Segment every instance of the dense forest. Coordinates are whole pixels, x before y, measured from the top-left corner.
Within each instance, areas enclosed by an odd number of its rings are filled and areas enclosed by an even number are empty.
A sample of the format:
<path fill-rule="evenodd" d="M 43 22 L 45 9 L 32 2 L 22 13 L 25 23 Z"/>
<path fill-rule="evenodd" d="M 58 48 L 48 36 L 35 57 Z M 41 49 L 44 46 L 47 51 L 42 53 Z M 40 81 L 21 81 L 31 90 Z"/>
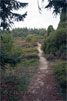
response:
<path fill-rule="evenodd" d="M 66 75 L 67 57 L 67 35 L 67 21 L 66 8 L 67 2 L 66 2 L 62 0 L 61 5 L 59 0 L 59 2 L 57 2 L 53 0 L 48 0 L 49 2 L 46 8 L 52 8 L 53 6 L 53 12 L 57 14 L 60 13 L 60 21 L 56 30 L 54 29 L 52 25 L 49 25 L 47 29 L 43 28 L 38 28 L 40 29 L 34 28 L 35 29 L 21 28 L 17 28 L 10 30 L 10 27 L 12 23 L 13 19 L 17 21 L 21 21 L 22 20 L 26 17 L 27 13 L 25 12 L 22 16 L 21 14 L 11 13 L 12 9 L 16 10 L 20 8 L 22 8 L 28 5 L 28 3 L 21 3 L 14 0 L 14 3 L 13 0 L 4 0 L 0 2 L 1 13 L 0 11 L 1 16 L 0 21 L 1 19 L 0 32 L 0 67 L 1 65 L 0 72 L 0 91 L 1 95 L 0 100 L 3 101 L 26 101 L 24 100 L 20 100 L 22 99 L 20 98 L 25 99 L 21 97 L 24 96 L 29 97 L 27 93 L 27 95 L 25 95 L 28 88 L 30 82 L 33 77 L 38 77 L 39 79 L 39 74 L 37 73 L 40 73 L 40 76 L 43 75 L 43 74 L 47 76 L 48 78 L 47 77 L 48 81 L 50 77 L 51 80 L 51 76 L 52 74 L 52 78 L 54 75 L 58 85 L 57 86 L 56 88 L 60 88 L 59 92 L 58 92 L 60 96 L 63 100 L 59 100 L 62 101 L 66 101 L 66 92 L 67 82 Z M 39 71 L 41 67 L 40 65 L 40 61 L 44 67 L 46 66 L 44 58 L 49 62 L 47 65 L 47 67 L 50 67 L 44 71 L 48 70 L 48 74 L 45 72 L 42 74 L 43 71 Z M 39 43 L 41 45 L 40 50 L 38 47 Z M 52 72 L 49 71 L 49 69 L 53 70 L 52 71 Z M 35 83 L 35 80 L 33 78 L 32 82 L 34 81 Z M 41 9 L 38 4 L 39 10 Z M 49 94 L 46 93 L 45 95 L 47 94 L 49 98 Z M 34 88 L 32 83 L 32 86 L 29 86 Z M 41 92 L 41 88 L 40 90 L 39 94 Z M 39 100 L 37 101 L 42 101 L 42 98 L 41 100 Z M 43 59 L 41 61 L 40 59 L 42 58 Z M 43 52 L 41 55 L 41 51 Z M 41 81 L 41 85 L 43 85 Z M 54 90 L 52 92 L 56 93 L 54 91 Z M 42 61 L 43 60 L 44 62 L 42 63 Z M 50 74 L 49 76 L 46 75 Z M 6 4 L 8 6 L 5 6 Z M 45 81 L 47 81 L 46 78 Z M 29 101 L 29 100 L 25 100 L 27 101 Z M 53 74 L 50 73 L 52 73 L 53 71 Z M 4 12 L 4 16 L 3 14 Z M 33 98 L 32 96 L 31 98 Z M 45 101 L 44 99 L 43 100 L 44 101 Z M 32 99 L 31 101 L 33 101 Z M 46 101 L 48 101 L 47 99 Z M 59 101 L 58 99 L 57 101 Z M 5 7 L 5 10 L 4 8 Z M 11 9 L 8 9 L 9 8 Z M 43 78 L 44 80 L 44 77 Z M 48 83 L 47 84 L 48 86 Z M 44 89 L 44 86 L 43 87 Z"/>

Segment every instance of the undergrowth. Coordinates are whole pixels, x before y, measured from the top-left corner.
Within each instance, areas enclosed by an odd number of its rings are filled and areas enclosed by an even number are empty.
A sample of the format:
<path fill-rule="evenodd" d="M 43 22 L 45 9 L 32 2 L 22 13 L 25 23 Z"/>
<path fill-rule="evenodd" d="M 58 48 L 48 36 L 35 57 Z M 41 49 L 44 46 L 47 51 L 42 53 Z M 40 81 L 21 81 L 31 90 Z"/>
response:
<path fill-rule="evenodd" d="M 52 65 L 54 72 L 56 76 L 58 82 L 62 90 L 61 89 L 62 95 L 63 97 L 65 101 L 66 101 L 66 91 L 67 83 L 66 74 L 67 70 L 66 72 L 67 61 L 57 61 L 59 62 L 54 62 Z"/>

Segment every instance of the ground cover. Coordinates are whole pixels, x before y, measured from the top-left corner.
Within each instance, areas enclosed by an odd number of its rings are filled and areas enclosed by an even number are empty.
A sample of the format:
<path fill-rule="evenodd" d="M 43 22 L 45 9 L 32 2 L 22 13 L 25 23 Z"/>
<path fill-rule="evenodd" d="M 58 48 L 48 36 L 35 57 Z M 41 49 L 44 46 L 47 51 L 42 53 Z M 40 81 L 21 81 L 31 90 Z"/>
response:
<path fill-rule="evenodd" d="M 11 67 L 8 63 L 6 66 L 7 67 L 5 71 L 5 72 L 2 70 L 0 70 L 1 74 L 1 79 L 2 77 L 1 84 L 1 100 L 4 101 L 18 101 L 21 95 L 21 93 L 24 93 L 25 92 L 30 81 L 30 80 L 34 74 L 38 71 L 39 60 L 38 56 L 34 58 L 33 56 L 31 59 L 31 56 L 28 60 L 28 56 L 26 59 L 26 57 L 21 59 L 20 60 L 16 65 L 15 67 Z M 37 51 L 36 47 L 32 48 L 30 43 L 28 47 L 27 43 L 28 45 L 28 43 L 22 40 L 19 40 L 17 39 L 13 41 L 17 43 L 14 43 L 18 50 L 15 51 L 20 51 L 17 53 L 21 53 L 20 54 L 25 56 L 26 55 L 30 55 L 35 54 L 33 55 L 38 55 L 38 51 Z M 32 45 L 33 47 L 33 44 Z M 27 48 L 26 46 L 27 45 Z"/>

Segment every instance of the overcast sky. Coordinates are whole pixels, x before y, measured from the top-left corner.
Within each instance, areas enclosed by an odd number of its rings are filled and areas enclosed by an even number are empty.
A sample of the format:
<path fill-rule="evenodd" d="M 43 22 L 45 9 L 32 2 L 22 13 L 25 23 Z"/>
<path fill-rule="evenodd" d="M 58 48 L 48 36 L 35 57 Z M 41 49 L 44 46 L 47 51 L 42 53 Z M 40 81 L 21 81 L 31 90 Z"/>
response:
<path fill-rule="evenodd" d="M 17 29 L 17 27 L 21 28 L 25 27 L 30 28 L 46 28 L 50 25 L 54 25 L 52 26 L 56 29 L 58 25 L 60 19 L 59 15 L 57 16 L 56 16 L 53 14 L 51 13 L 53 12 L 48 9 L 42 9 L 42 11 L 40 15 L 37 3 L 37 0 L 16 0 L 19 1 L 23 2 L 24 1 L 29 3 L 27 7 L 23 9 L 20 9 L 18 12 L 22 14 L 26 11 L 29 13 L 27 15 L 23 22 L 22 21 L 20 22 L 15 22 L 14 26 L 12 27 L 16 27 Z M 48 4 L 47 3 L 47 0 L 45 0 L 44 5 Z M 43 8 L 43 4 L 40 5 L 41 6 L 42 5 Z M 40 1 L 42 0 L 38 0 Z"/>

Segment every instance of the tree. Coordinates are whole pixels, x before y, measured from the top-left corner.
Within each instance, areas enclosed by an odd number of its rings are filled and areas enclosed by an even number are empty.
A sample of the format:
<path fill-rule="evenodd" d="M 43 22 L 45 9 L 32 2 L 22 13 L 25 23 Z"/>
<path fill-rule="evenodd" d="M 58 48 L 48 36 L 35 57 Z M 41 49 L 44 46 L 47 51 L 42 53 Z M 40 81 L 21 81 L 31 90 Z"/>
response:
<path fill-rule="evenodd" d="M 39 30 L 39 34 L 44 37 L 46 33 L 46 29 L 43 29 L 43 28 Z"/>
<path fill-rule="evenodd" d="M 7 31 L 3 31 L 2 33 L 1 31 L 1 35 L 0 39 L 1 37 L 0 44 L 0 68 L 4 70 L 6 69 L 6 65 L 8 65 L 8 64 L 12 67 L 14 67 L 16 64 L 17 63 L 19 62 L 21 58 L 18 57 L 20 57 L 22 53 L 22 49 L 19 47 L 15 47 L 15 46 L 12 34 L 8 34 L 10 33 Z"/>
<path fill-rule="evenodd" d="M 54 29 L 52 25 L 49 25 L 47 31 L 47 35 L 48 37 L 50 33 L 54 31 Z"/>
<path fill-rule="evenodd" d="M 13 40 L 11 36 L 12 35 L 7 32 L 4 32 L 0 34 L 3 34 L 1 35 L 1 39 L 0 42 L 1 40 L 0 45 L 0 63 L 2 69 L 3 67 L 3 70 L 9 58 L 12 53 L 14 45 L 13 44 Z"/>
<path fill-rule="evenodd" d="M 67 0 L 48 0 L 48 4 L 44 7 L 47 8 L 51 8 L 49 9 L 53 8 L 53 13 L 58 14 L 58 13 L 62 13 L 62 12 L 66 13 L 67 1 Z M 43 1 L 45 0 L 41 0 Z"/>
<path fill-rule="evenodd" d="M 19 10 L 21 8 L 25 8 L 23 7 L 27 6 L 28 3 L 22 3 L 18 1 L 14 0 L 0 0 L 0 19 L 1 23 L 0 24 L 0 28 L 4 30 L 7 29 L 9 29 L 15 20 L 16 21 L 23 21 L 27 14 L 27 13 L 26 11 L 23 15 L 18 13 L 14 13 L 13 10 Z"/>
<path fill-rule="evenodd" d="M 67 39 L 66 41 L 67 32 L 66 34 L 67 30 L 67 29 L 62 27 L 62 28 L 57 29 L 56 31 L 52 32 L 51 33 L 44 41 L 43 47 L 42 47 L 45 54 L 54 54 L 58 55 L 55 53 L 60 52 L 63 56 L 63 53 L 66 58 L 65 54 L 66 55 L 67 54 L 67 50 L 66 43 Z"/>
<path fill-rule="evenodd" d="M 66 41 L 67 32 L 66 34 L 67 30 L 67 18 L 66 11 L 67 1 L 65 0 L 48 0 L 48 4 L 44 7 L 47 8 L 51 8 L 49 9 L 53 8 L 53 13 L 58 14 L 60 14 L 60 20 L 57 30 L 53 32 L 50 30 L 52 29 L 50 25 L 50 28 L 49 26 L 47 32 L 52 32 L 50 33 L 49 34 L 49 35 L 44 42 L 43 47 L 43 51 L 44 49 L 45 54 L 54 54 L 56 56 L 58 55 L 56 53 L 60 52 L 61 53 L 60 57 L 62 54 L 62 58 L 66 58 L 67 53 L 66 49 L 67 51 L 66 43 L 67 39 Z M 45 0 L 41 0 L 43 1 Z"/>

